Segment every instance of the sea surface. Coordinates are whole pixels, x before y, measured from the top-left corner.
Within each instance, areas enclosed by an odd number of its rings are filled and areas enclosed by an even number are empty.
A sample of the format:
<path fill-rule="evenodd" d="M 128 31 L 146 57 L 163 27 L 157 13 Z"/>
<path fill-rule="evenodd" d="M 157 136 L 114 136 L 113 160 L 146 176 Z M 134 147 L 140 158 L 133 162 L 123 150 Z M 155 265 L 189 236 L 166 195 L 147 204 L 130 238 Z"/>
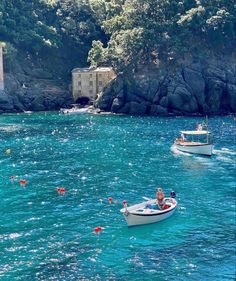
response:
<path fill-rule="evenodd" d="M 235 119 L 231 116 L 209 118 L 209 125 L 214 146 L 213 157 L 207 157 L 178 153 L 171 145 L 181 129 L 194 129 L 197 122 L 205 121 L 200 118 L 174 117 L 163 118 L 108 115 L 82 115 L 72 116 L 60 115 L 56 112 L 49 113 L 19 114 L 0 114 L 0 280 L 119 280 L 148 280 L 173 280 L 177 281 L 194 280 L 214 281 L 235 280 L 236 250 L 235 240 L 236 190 L 236 152 Z M 172 189 L 177 193 L 178 208 L 174 215 L 166 220 L 155 224 L 128 228 L 120 212 L 123 200 L 127 200 L 129 205 L 143 201 L 143 196 L 155 197 L 156 188 L 160 185 L 167 196 Z M 58 194 L 57 187 L 65 187 L 65 194 Z M 99 225 L 103 229 L 97 234 L 93 232 Z M 26 181 L 25 187 L 19 184 L 20 179 Z M 108 200 L 110 196 L 113 200 L 111 205 Z"/>

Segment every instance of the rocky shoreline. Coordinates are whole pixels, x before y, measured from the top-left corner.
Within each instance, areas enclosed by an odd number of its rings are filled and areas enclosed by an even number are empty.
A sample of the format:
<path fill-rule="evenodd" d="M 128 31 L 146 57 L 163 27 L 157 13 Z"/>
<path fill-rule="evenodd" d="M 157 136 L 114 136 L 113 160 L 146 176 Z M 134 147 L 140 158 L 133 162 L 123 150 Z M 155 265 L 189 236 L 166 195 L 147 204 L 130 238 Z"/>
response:
<path fill-rule="evenodd" d="M 146 115 L 185 115 L 190 116 L 210 114 L 211 115 L 234 114 L 236 111 L 236 65 L 214 64 L 208 63 L 202 64 L 198 63 L 178 68 L 174 73 L 167 73 L 164 75 L 155 72 L 143 74 L 142 72 L 134 76 L 130 79 L 129 77 L 119 76 L 105 89 L 98 99 L 96 105 L 102 110 L 118 113 Z"/>
<path fill-rule="evenodd" d="M 234 114 L 236 113 L 236 61 L 235 56 L 230 58 L 222 60 L 204 60 L 195 62 L 185 63 L 181 66 L 170 69 L 163 67 L 157 67 L 153 69 L 141 69 L 137 73 L 129 75 L 118 75 L 104 90 L 99 96 L 95 103 L 95 112 L 108 112 L 121 114 L 165 116 L 182 115 L 188 116 Z M 32 76 L 28 75 L 23 77 L 10 73 L 5 73 L 5 91 L 0 91 L 0 113 L 8 113 L 28 111 L 43 111 L 60 110 L 60 108 L 70 108 L 73 101 L 72 95 L 67 86 L 59 83 L 50 76 L 46 76 L 42 69 L 41 70 L 32 72 Z"/>

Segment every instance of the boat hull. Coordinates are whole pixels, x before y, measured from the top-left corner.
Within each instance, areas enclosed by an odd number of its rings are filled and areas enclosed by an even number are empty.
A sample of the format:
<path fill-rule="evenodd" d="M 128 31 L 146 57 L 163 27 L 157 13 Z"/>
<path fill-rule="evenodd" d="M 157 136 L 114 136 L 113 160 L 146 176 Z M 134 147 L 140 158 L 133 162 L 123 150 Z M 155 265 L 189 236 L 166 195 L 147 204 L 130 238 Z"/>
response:
<path fill-rule="evenodd" d="M 177 205 L 177 200 L 168 198 L 169 201 L 170 199 L 172 203 L 171 203 L 169 208 L 165 210 L 158 211 L 154 211 L 150 209 L 145 209 L 145 205 L 149 204 L 151 202 L 152 204 L 156 204 L 156 200 L 145 202 L 129 207 L 126 210 L 125 208 L 121 209 L 121 211 L 129 227 L 132 226 L 142 225 L 155 223 L 166 219 L 170 217 L 175 212 Z M 141 213 L 137 212 L 141 209 L 141 211 L 143 207 L 144 208 L 142 212 Z"/>
<path fill-rule="evenodd" d="M 193 145 L 185 145 L 177 144 L 175 143 L 174 145 L 176 149 L 182 152 L 185 152 L 194 154 L 198 154 L 203 155 L 210 156 L 212 155 L 213 145 L 209 144 Z"/>
<path fill-rule="evenodd" d="M 62 114 L 71 115 L 75 115 L 84 114 L 89 112 L 88 108 L 81 108 L 79 109 L 61 109 L 60 112 Z"/>

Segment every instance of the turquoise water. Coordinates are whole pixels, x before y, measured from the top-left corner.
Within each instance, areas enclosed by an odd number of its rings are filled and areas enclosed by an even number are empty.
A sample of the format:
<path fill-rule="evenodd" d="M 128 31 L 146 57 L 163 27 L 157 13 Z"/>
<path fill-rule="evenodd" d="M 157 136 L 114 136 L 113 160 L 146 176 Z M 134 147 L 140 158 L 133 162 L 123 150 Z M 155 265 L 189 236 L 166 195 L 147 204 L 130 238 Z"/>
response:
<path fill-rule="evenodd" d="M 232 117 L 215 117 L 208 119 L 214 142 L 214 155 L 210 158 L 178 153 L 171 146 L 180 129 L 192 129 L 201 118 L 170 118 L 100 115 L 60 116 L 56 113 L 1 115 L 0 131 L 1 135 L 0 182 L 1 214 L 0 229 L 0 280 L 161 280 L 234 280 L 236 259 L 235 236 L 236 161 L 235 142 L 235 122 Z M 177 212 L 165 221 L 150 225 L 128 228 L 119 211 L 125 198 L 131 204 L 142 202 L 142 196 L 154 197 L 157 185 L 161 185 L 167 195 L 172 188 L 176 191 L 179 204 Z M 57 194 L 56 187 L 66 187 L 65 195 Z M 92 232 L 97 225 L 104 228 L 98 235 Z M 19 179 L 24 179 L 28 182 L 24 188 L 18 184 Z M 109 204 L 108 199 L 111 195 L 113 203 Z M 10 176 L 15 176 L 14 182 L 10 181 Z"/>

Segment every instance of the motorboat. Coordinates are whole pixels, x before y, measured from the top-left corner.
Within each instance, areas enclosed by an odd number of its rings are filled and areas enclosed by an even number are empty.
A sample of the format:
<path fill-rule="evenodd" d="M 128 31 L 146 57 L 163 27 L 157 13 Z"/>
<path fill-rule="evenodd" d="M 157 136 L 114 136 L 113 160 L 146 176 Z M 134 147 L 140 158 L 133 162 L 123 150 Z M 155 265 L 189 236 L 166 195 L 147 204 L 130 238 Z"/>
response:
<path fill-rule="evenodd" d="M 208 125 L 207 123 L 205 124 L 197 124 L 197 128 L 196 130 L 188 131 L 180 131 L 180 133 L 181 137 L 176 139 L 174 142 L 174 147 L 178 150 L 182 152 L 185 152 L 194 154 L 198 154 L 202 155 L 211 156 L 212 154 L 213 146 L 211 142 L 210 144 L 209 137 Z M 205 131 L 204 129 L 205 126 Z"/>
<path fill-rule="evenodd" d="M 91 113 L 93 109 L 93 107 L 91 107 L 93 106 L 80 108 L 75 106 L 69 109 L 65 108 L 61 108 L 60 110 L 60 114 L 74 115 L 81 114 Z"/>
<path fill-rule="evenodd" d="M 171 197 L 168 197 L 163 200 L 164 203 L 162 208 L 159 207 L 157 203 L 157 199 L 150 199 L 147 201 L 127 207 L 127 202 L 123 202 L 124 207 L 120 211 L 123 215 L 126 221 L 128 226 L 134 226 L 155 223 L 164 220 L 171 216 L 175 211 L 177 207 L 177 203 L 176 199 Z"/>

